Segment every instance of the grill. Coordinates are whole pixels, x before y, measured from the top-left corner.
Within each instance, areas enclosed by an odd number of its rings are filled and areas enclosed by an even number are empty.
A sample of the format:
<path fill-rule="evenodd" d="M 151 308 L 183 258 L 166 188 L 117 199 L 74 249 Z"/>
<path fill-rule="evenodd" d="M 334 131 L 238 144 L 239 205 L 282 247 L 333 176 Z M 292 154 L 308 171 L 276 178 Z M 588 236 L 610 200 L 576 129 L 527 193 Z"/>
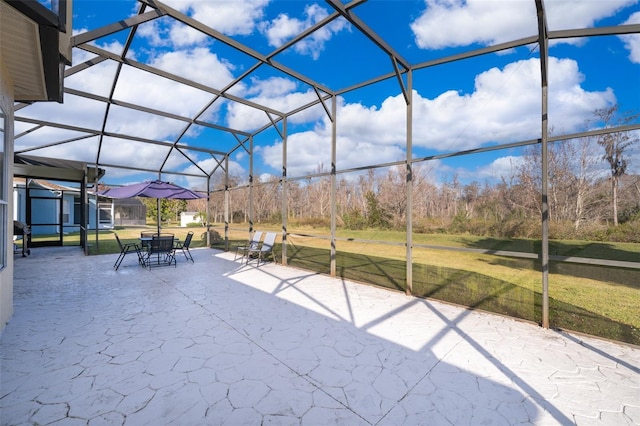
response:
<path fill-rule="evenodd" d="M 30 251 L 28 247 L 28 237 L 31 233 L 30 227 L 26 223 L 14 220 L 13 232 L 14 240 L 14 253 L 19 251 L 17 248 L 17 244 L 15 244 L 15 241 L 21 238 L 22 240 L 22 257 L 26 257 L 26 255 L 30 255 Z"/>

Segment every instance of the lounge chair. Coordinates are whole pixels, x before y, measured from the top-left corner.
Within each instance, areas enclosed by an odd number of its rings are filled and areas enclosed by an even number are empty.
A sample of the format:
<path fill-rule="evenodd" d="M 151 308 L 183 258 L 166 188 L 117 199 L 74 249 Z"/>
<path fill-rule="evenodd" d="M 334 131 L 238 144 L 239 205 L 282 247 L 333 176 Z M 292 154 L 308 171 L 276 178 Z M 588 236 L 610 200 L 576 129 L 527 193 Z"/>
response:
<path fill-rule="evenodd" d="M 250 240 L 244 245 L 236 247 L 236 253 L 234 257 L 234 262 L 237 258 L 239 253 L 241 253 L 241 260 L 245 257 L 250 250 L 254 250 L 260 248 L 260 242 L 262 235 L 262 231 L 255 231 L 252 236 Z"/>
<path fill-rule="evenodd" d="M 137 255 L 139 264 L 143 264 L 143 261 L 139 245 L 135 243 L 122 243 L 117 234 L 114 233 L 117 242 L 119 246 L 120 250 L 119 256 L 114 264 L 114 268 L 117 270 L 121 264 L 123 260 L 127 254 L 135 252 Z"/>
<path fill-rule="evenodd" d="M 260 264 L 260 259 L 264 262 L 266 257 L 270 254 L 273 258 L 273 248 L 275 244 L 275 240 L 277 236 L 277 232 L 267 232 L 263 241 L 259 248 L 249 249 L 246 255 L 247 259 L 247 265 L 252 258 L 257 258 L 257 266 L 261 265 Z"/>
<path fill-rule="evenodd" d="M 190 262 L 194 263 L 194 261 L 189 249 L 194 233 L 193 231 L 189 231 L 184 241 L 185 242 L 177 241 L 175 245 L 175 250 L 182 250 L 183 254 L 184 254 L 186 259 L 192 261 Z"/>

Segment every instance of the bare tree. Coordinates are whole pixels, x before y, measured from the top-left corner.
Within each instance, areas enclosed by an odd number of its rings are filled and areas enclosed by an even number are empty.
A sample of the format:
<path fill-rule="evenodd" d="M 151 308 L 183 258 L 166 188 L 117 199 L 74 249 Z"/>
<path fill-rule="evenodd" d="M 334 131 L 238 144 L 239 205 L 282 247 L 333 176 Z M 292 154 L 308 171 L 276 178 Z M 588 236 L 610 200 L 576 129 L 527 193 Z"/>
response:
<path fill-rule="evenodd" d="M 509 191 L 505 194 L 510 204 L 510 211 L 517 211 L 528 218 L 535 216 L 540 217 L 542 213 L 541 198 L 541 193 L 540 191 L 542 179 L 541 172 L 541 151 L 539 146 L 529 146 L 524 149 L 523 157 L 523 161 L 516 165 L 512 182 L 508 182 Z"/>
<path fill-rule="evenodd" d="M 433 168 L 423 164 L 414 164 L 412 172 L 413 198 L 413 203 L 414 213 L 416 218 L 432 218 L 436 216 L 436 210 L 435 205 L 436 203 L 438 190 L 436 185 L 432 183 L 433 178 L 430 174 Z"/>
<path fill-rule="evenodd" d="M 461 199 L 464 204 L 465 216 L 466 218 L 470 219 L 474 218 L 475 214 L 475 208 L 481 193 L 481 188 L 479 182 L 474 181 L 469 184 L 465 185 L 462 189 L 462 195 Z"/>
<path fill-rule="evenodd" d="M 254 220 L 259 223 L 270 219 L 276 217 L 281 210 L 281 207 L 278 202 L 281 198 L 280 182 L 278 176 L 269 176 L 265 182 L 261 182 L 259 178 L 254 188 L 253 194 L 254 196 Z"/>
<path fill-rule="evenodd" d="M 611 202 L 613 221 L 614 226 L 618 226 L 618 188 L 621 177 L 626 173 L 628 164 L 625 155 L 625 150 L 639 140 L 633 137 L 630 132 L 615 132 L 599 136 L 597 141 L 599 145 L 603 147 L 605 152 L 602 157 L 608 164 L 610 168 L 611 196 Z M 596 120 L 602 122 L 604 128 L 608 128 L 613 126 L 626 124 L 633 121 L 638 118 L 637 114 L 628 114 L 621 117 L 618 116 L 618 106 L 615 105 L 608 108 L 596 110 L 594 114 Z"/>
<path fill-rule="evenodd" d="M 318 177 L 308 180 L 307 185 L 307 193 L 309 201 L 309 209 L 308 213 L 310 217 L 323 218 L 329 216 L 330 210 L 331 192 L 330 177 L 326 176 Z"/>
<path fill-rule="evenodd" d="M 401 226 L 405 224 L 406 220 L 406 174 L 404 166 L 396 166 L 390 168 L 388 172 L 379 178 L 379 192 L 378 199 L 382 206 L 391 214 L 393 222 L 395 226 Z"/>
<path fill-rule="evenodd" d="M 573 179 L 571 184 L 573 215 L 572 214 L 573 227 L 575 231 L 579 230 L 583 222 L 598 220 L 596 196 L 594 195 L 599 171 L 596 165 L 597 158 L 594 152 L 593 140 L 589 138 L 565 142 L 566 150 L 569 157 L 573 159 L 572 169 L 573 171 Z"/>

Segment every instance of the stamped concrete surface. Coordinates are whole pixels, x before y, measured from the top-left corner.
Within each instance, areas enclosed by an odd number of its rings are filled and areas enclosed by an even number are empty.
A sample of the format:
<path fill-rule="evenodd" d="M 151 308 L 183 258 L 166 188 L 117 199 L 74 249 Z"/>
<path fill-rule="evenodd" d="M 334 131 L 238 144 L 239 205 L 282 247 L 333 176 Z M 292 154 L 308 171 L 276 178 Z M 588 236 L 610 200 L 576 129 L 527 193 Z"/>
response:
<path fill-rule="evenodd" d="M 258 266 L 234 260 L 234 254 L 205 249 L 193 250 L 194 264 L 179 256 L 177 267 L 142 269 L 130 254 L 117 272 L 112 268 L 115 255 L 84 257 L 78 248 L 33 249 L 31 257 L 15 257 L 15 313 L 0 339 L 0 423 L 4 425 L 45 424 L 77 425 L 327 425 L 640 425 L 640 348 L 552 331 L 504 317 L 468 310 L 270 263 Z"/>

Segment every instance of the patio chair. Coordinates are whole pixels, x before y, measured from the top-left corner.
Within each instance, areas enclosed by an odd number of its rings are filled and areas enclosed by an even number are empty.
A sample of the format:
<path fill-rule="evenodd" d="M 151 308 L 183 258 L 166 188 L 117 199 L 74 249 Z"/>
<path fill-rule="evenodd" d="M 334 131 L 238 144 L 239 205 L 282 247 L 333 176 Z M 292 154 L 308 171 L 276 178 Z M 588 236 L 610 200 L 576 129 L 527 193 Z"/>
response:
<path fill-rule="evenodd" d="M 257 250 L 260 246 L 260 242 L 262 235 L 263 231 L 255 231 L 252 236 L 250 240 L 244 245 L 236 247 L 236 253 L 234 257 L 234 261 L 236 260 L 239 253 L 241 253 L 241 260 L 245 257 L 250 250 Z"/>
<path fill-rule="evenodd" d="M 193 231 L 189 231 L 184 241 L 185 242 L 177 241 L 175 244 L 175 250 L 182 250 L 183 254 L 184 254 L 186 259 L 192 261 L 190 262 L 194 263 L 194 261 L 189 249 L 194 233 Z"/>
<path fill-rule="evenodd" d="M 275 244 L 275 240 L 278 234 L 274 232 L 267 232 L 264 240 L 260 247 L 255 249 L 249 249 L 246 255 L 247 259 L 247 265 L 252 258 L 257 258 L 257 266 L 260 266 L 260 259 L 264 264 L 265 258 L 269 255 L 271 255 L 275 262 L 275 257 L 273 257 L 273 248 Z"/>
<path fill-rule="evenodd" d="M 149 268 L 155 266 L 170 266 L 171 264 L 176 265 L 174 242 L 174 235 L 166 235 L 154 235 L 149 244 L 144 259 L 144 265 Z"/>
<path fill-rule="evenodd" d="M 146 251 L 148 247 L 149 243 L 149 242 L 155 233 L 153 232 L 146 232 L 142 231 L 140 236 L 141 242 L 141 249 L 142 251 Z"/>
<path fill-rule="evenodd" d="M 120 252 L 114 266 L 117 271 L 119 267 L 127 254 L 135 252 L 137 255 L 139 264 L 143 264 L 143 261 L 139 245 L 135 243 L 122 243 L 117 234 L 114 233 L 115 237 L 120 249 Z"/>

